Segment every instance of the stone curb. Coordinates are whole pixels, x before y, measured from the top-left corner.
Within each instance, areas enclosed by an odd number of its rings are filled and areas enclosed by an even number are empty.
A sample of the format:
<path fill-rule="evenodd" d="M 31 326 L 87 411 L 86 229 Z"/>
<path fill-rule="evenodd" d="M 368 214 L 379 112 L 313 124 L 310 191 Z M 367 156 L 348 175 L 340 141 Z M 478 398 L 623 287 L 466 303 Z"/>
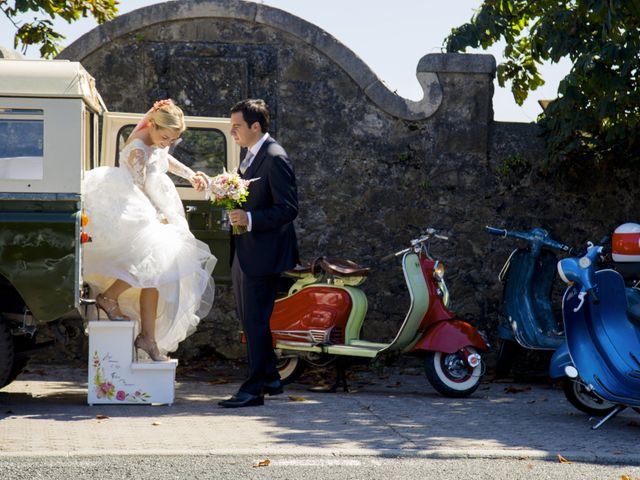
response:
<path fill-rule="evenodd" d="M 191 457 L 210 456 L 236 456 L 301 457 L 325 457 L 336 458 L 355 457 L 421 459 L 440 459 L 444 460 L 467 459 L 500 459 L 539 460 L 553 462 L 559 462 L 558 456 L 536 450 L 522 450 L 518 451 L 504 450 L 476 450 L 472 452 L 465 452 L 447 449 L 427 451 L 413 451 L 405 449 L 391 450 L 374 454 L 362 450 L 340 449 L 335 450 L 319 449 L 304 449 L 290 453 L 279 451 L 242 449 L 188 450 L 141 450 L 137 451 L 109 450 L 105 449 L 98 452 L 93 450 L 71 452 L 67 451 L 27 452 L 22 453 L 10 452 L 0 452 L 0 460 L 6 460 L 24 458 L 88 458 L 110 456 L 130 457 L 141 456 L 154 456 L 158 457 L 179 456 Z M 582 452 L 563 452 L 562 456 L 572 463 L 592 463 L 614 465 L 640 465 L 640 455 L 622 455 L 618 456 L 610 455 L 586 454 Z"/>

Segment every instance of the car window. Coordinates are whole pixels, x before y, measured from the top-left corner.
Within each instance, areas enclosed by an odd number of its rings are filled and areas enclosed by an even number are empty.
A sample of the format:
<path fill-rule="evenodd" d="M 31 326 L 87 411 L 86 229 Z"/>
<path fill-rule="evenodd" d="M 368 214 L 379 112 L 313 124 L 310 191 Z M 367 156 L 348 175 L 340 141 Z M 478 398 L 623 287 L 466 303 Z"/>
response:
<path fill-rule="evenodd" d="M 44 141 L 44 111 L 39 109 L 25 109 L 5 108 L 0 106 L 0 156 L 0 179 L 17 180 L 39 180 L 43 179 L 44 161 L 43 145 Z"/>

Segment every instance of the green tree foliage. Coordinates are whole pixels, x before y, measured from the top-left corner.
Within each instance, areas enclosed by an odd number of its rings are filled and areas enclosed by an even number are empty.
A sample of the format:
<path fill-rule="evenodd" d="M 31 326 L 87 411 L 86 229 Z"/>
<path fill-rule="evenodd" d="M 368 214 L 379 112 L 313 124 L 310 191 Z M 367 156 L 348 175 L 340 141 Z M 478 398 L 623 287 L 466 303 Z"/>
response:
<path fill-rule="evenodd" d="M 60 17 L 70 23 L 82 17 L 93 16 L 99 24 L 114 18 L 117 13 L 118 0 L 16 0 L 12 1 L 0 0 L 0 9 L 17 30 L 14 39 L 14 49 L 20 46 L 24 54 L 30 45 L 40 45 L 40 53 L 42 58 L 49 58 L 58 54 L 61 49 L 60 43 L 65 37 L 53 29 L 53 20 Z M 33 21 L 22 21 L 23 17 L 31 18 L 33 14 Z"/>
<path fill-rule="evenodd" d="M 521 105 L 529 93 L 544 83 L 538 68 L 544 61 L 557 62 L 565 56 L 572 60 L 572 69 L 559 85 L 558 96 L 539 118 L 547 139 L 551 163 L 591 160 L 597 163 L 626 165 L 640 162 L 640 138 L 638 130 L 640 123 L 640 0 L 485 0 L 470 22 L 454 29 L 445 42 L 448 52 L 463 52 L 467 47 L 486 48 L 500 40 L 505 40 L 504 61 L 498 66 L 497 75 L 501 87 L 510 80 L 515 101 Z"/>

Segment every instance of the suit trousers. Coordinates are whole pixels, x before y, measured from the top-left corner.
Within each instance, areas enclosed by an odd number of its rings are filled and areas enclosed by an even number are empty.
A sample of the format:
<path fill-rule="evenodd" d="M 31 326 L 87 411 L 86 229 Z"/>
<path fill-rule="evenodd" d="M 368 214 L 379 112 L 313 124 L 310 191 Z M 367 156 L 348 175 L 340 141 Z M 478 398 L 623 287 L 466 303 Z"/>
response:
<path fill-rule="evenodd" d="M 232 266 L 232 280 L 238 313 L 246 337 L 249 368 L 249 373 L 248 377 L 238 390 L 254 395 L 261 395 L 264 383 L 274 381 L 279 379 L 276 362 L 276 357 L 273 349 L 271 332 L 269 323 L 276 297 L 279 275 L 252 276 L 246 275 L 242 270 L 236 254 L 234 256 Z"/>

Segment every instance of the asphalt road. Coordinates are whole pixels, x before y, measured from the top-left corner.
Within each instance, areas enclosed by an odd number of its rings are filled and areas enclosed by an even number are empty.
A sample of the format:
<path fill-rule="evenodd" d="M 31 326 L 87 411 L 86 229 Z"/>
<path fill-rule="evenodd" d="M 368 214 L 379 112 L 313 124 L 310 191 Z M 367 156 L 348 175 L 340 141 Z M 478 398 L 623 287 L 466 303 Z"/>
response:
<path fill-rule="evenodd" d="M 587 463 L 562 463 L 524 458 L 502 459 L 421 459 L 409 458 L 276 456 L 270 457 L 252 455 L 234 456 L 122 456 L 63 458 L 53 457 L 0 458 L 0 476 L 5 480 L 82 480 L 113 479 L 158 480 L 181 479 L 198 480 L 202 479 L 231 480 L 245 479 L 296 480 L 318 479 L 327 480 L 397 479 L 414 480 L 420 479 L 457 480 L 465 479 L 482 480 L 507 479 L 619 480 L 628 477 L 634 480 L 640 478 L 640 467 L 624 466 L 610 466 Z"/>

